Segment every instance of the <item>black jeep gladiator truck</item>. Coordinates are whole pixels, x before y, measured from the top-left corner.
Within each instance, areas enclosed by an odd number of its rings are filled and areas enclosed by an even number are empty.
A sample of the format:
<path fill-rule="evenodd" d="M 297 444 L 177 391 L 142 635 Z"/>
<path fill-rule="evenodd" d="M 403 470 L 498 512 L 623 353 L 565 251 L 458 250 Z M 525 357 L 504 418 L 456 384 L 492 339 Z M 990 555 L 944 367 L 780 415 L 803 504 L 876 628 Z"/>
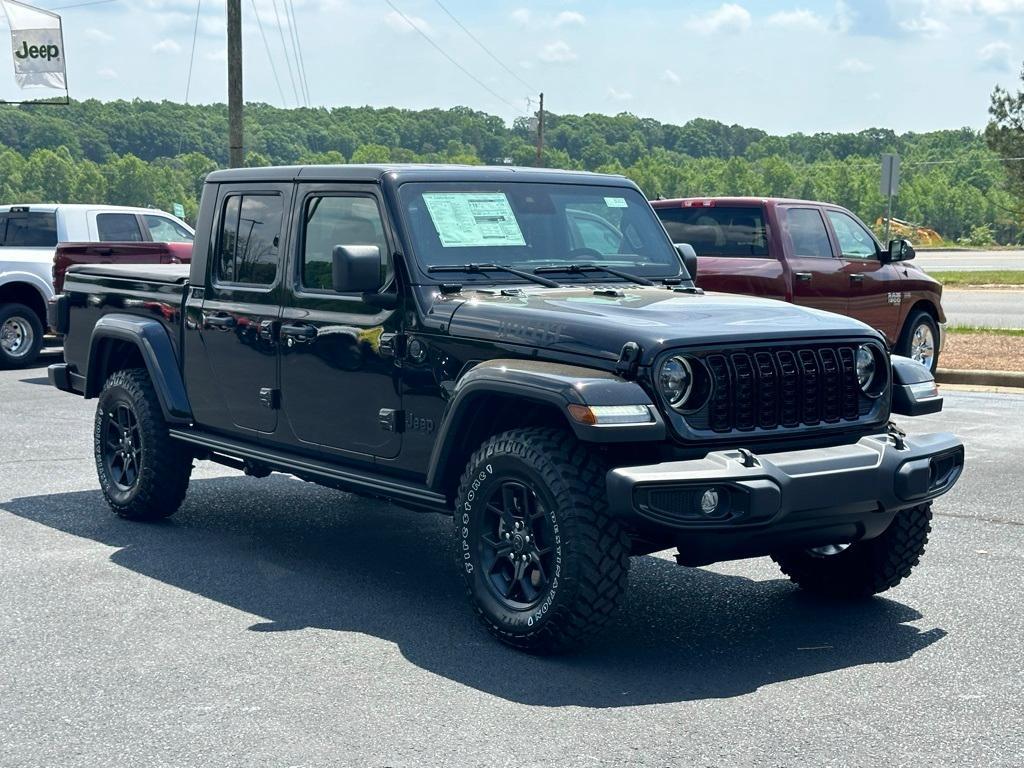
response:
<path fill-rule="evenodd" d="M 419 166 L 318 166 L 227 170 L 211 173 L 204 185 L 192 265 L 73 267 L 50 310 L 53 324 L 65 337 L 65 362 L 48 369 L 53 386 L 98 400 L 93 441 L 101 490 L 117 515 L 136 520 L 164 519 L 182 504 L 194 460 L 213 460 L 261 478 L 274 470 L 410 508 L 451 514 L 458 565 L 477 615 L 499 640 L 527 651 L 550 652 L 577 645 L 608 621 L 626 589 L 630 557 L 676 547 L 683 566 L 769 554 L 800 587 L 835 596 L 867 596 L 895 586 L 917 564 L 930 531 L 931 501 L 955 485 L 964 464 L 963 446 L 952 434 L 906 435 L 889 417 L 934 412 L 943 404 L 930 372 L 907 358 L 891 357 L 879 333 L 850 318 L 770 300 L 704 293 L 694 286 L 693 250 L 675 248 L 639 188 L 623 177 L 532 169 Z"/>

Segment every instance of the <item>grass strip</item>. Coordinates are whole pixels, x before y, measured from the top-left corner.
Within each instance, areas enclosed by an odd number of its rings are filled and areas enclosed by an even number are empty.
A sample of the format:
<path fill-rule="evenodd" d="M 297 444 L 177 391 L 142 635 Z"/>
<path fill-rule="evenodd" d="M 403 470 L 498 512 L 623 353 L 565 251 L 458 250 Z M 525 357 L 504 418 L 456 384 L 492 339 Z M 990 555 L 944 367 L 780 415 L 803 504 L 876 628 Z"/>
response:
<path fill-rule="evenodd" d="M 940 281 L 944 286 L 955 287 L 964 287 L 984 285 L 995 285 L 1024 286 L 1024 270 L 993 270 L 989 271 L 941 271 L 929 272 L 930 276 Z"/>

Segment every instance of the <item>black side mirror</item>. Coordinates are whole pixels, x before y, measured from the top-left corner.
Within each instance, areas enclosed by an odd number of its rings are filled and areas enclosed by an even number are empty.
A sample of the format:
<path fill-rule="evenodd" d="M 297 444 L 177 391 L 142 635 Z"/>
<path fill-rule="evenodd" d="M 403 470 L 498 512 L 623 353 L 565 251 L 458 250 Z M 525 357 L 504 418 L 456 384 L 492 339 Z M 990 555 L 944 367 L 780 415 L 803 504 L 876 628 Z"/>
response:
<path fill-rule="evenodd" d="M 888 249 L 884 255 L 887 262 L 895 262 L 911 260 L 915 258 L 916 252 L 910 242 L 903 238 L 889 240 Z"/>
<path fill-rule="evenodd" d="M 696 252 L 690 244 L 686 243 L 676 243 L 675 247 L 691 280 L 696 281 L 697 276 L 698 260 Z"/>
<path fill-rule="evenodd" d="M 332 286 L 334 291 L 341 293 L 375 293 L 381 288 L 382 282 L 380 247 L 365 245 L 336 245 L 333 250 L 332 259 Z"/>

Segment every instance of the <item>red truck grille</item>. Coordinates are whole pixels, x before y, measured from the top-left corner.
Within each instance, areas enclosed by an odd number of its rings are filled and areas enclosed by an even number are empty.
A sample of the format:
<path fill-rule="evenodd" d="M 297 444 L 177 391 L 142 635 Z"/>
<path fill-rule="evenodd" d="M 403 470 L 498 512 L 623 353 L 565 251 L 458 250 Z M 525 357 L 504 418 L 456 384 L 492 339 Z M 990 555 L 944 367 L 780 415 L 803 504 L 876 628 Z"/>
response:
<path fill-rule="evenodd" d="M 684 416 L 690 428 L 720 432 L 799 427 L 855 421 L 871 411 L 874 401 L 862 394 L 857 379 L 855 365 L 855 345 L 840 345 L 774 349 L 725 351 L 708 353 L 703 358 L 711 377 L 711 392 L 707 404 L 697 412 Z"/>

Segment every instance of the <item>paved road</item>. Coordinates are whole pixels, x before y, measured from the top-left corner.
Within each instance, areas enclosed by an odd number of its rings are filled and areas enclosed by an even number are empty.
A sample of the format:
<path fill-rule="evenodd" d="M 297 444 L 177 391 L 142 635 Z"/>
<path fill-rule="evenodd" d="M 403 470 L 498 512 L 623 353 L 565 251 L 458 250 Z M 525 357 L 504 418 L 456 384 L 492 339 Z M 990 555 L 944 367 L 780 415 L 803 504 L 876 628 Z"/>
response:
<path fill-rule="evenodd" d="M 1019 663 L 1024 626 L 1024 515 L 1019 457 L 1024 446 L 1024 396 L 949 393 L 947 413 L 918 420 L 915 429 L 953 428 L 967 440 L 970 469 L 957 489 L 939 505 L 930 549 L 915 576 L 885 597 L 855 604 L 823 602 L 798 592 L 763 559 L 688 571 L 672 565 L 668 553 L 633 560 L 630 603 L 600 642 L 578 657 L 540 660 L 494 644 L 471 620 L 450 562 L 446 520 L 393 509 L 278 475 L 257 481 L 208 464 L 198 469 L 183 510 L 166 524 L 131 524 L 110 516 L 96 488 L 89 447 L 93 404 L 48 389 L 39 370 L 0 373 L 0 420 L 4 439 L 0 465 L 0 765 L 5 766 L 516 766 L 1020 766 L 1024 760 L 1024 667 Z"/>
<path fill-rule="evenodd" d="M 1002 328 L 1024 328 L 1024 289 L 989 290 L 948 289 L 943 290 L 942 304 L 950 324 Z"/>
<path fill-rule="evenodd" d="M 1024 249 L 1008 251 L 919 251 L 914 262 L 927 271 L 960 270 L 1024 270 Z"/>

